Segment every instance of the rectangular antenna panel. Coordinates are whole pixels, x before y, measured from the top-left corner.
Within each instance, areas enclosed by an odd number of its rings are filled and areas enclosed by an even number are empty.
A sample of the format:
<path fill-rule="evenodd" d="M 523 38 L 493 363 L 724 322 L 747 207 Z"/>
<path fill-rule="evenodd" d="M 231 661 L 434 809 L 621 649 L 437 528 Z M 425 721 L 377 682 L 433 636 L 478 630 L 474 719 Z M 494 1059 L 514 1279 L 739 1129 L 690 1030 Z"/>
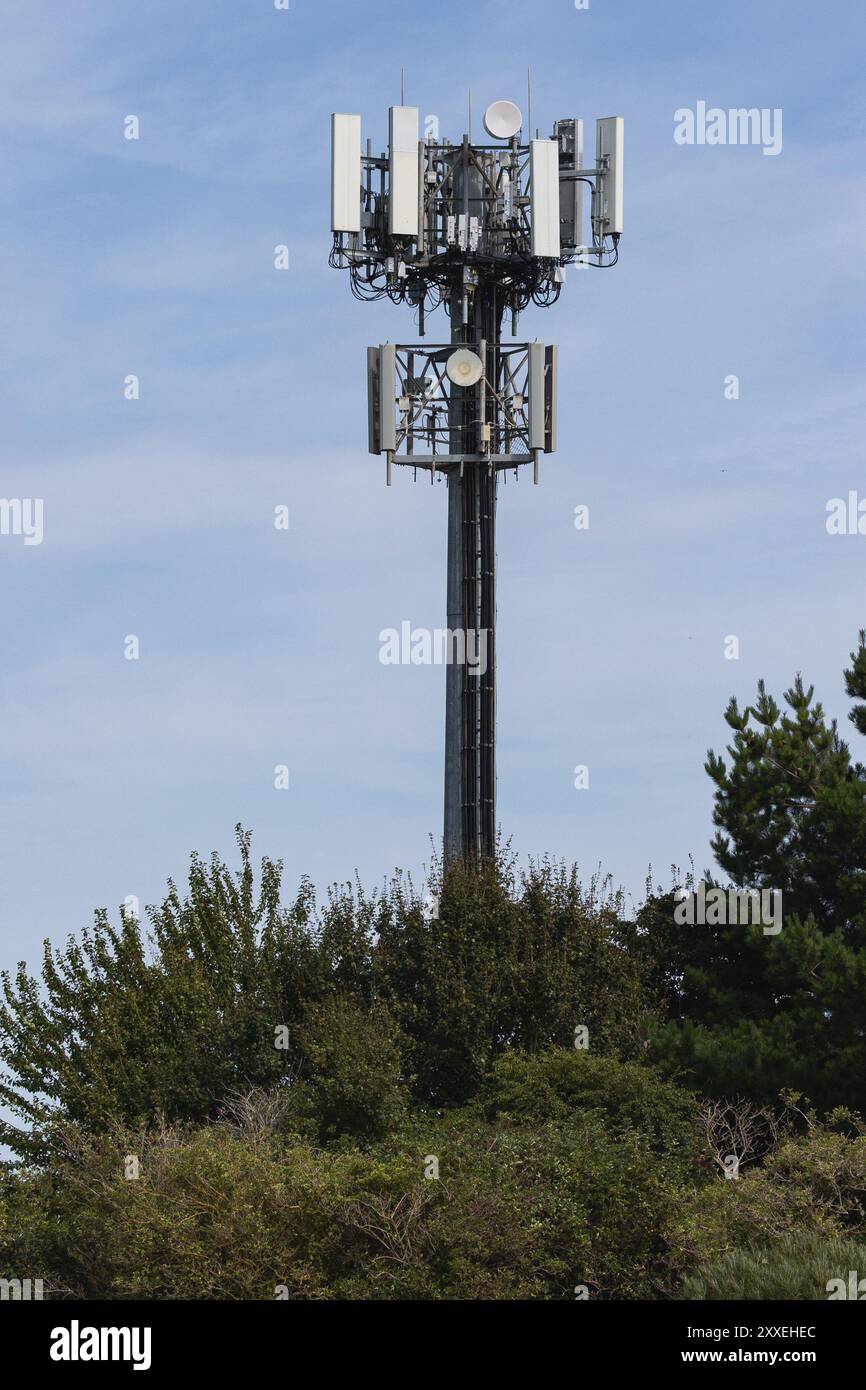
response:
<path fill-rule="evenodd" d="M 379 445 L 381 453 L 395 450 L 397 445 L 396 434 L 396 348 L 393 343 L 382 345 L 379 350 Z"/>
<path fill-rule="evenodd" d="M 549 454 L 556 451 L 557 375 L 557 346 L 534 342 L 529 345 L 528 380 L 529 407 L 528 414 L 528 442 L 530 449 L 539 449 Z"/>
<path fill-rule="evenodd" d="M 372 454 L 379 454 L 381 450 L 381 437 L 379 413 L 379 405 L 380 387 L 379 383 L 380 361 L 379 347 L 367 347 L 368 423 L 368 452 Z"/>
<path fill-rule="evenodd" d="M 388 344 L 378 347 L 367 347 L 368 422 L 368 452 L 375 454 L 396 449 L 396 393 L 396 348 L 394 344 Z"/>
<path fill-rule="evenodd" d="M 532 256 L 559 259 L 561 252 L 560 234 L 559 149 L 558 141 L 545 139 L 531 141 L 530 166 L 531 221 L 531 252 Z"/>
<path fill-rule="evenodd" d="M 584 195 L 585 183 L 579 180 L 567 180 L 560 184 L 560 212 L 561 242 L 565 247 L 584 246 Z M 570 172 L 583 168 L 584 144 L 584 123 L 580 118 L 557 121 L 557 131 L 560 149 L 560 171 Z"/>
<path fill-rule="evenodd" d="M 389 109 L 389 230 L 390 235 L 417 237 L 419 228 L 419 107 L 396 106 Z"/>
<path fill-rule="evenodd" d="M 361 115 L 341 114 L 332 114 L 331 226 L 334 232 L 359 232 L 361 227 Z"/>
<path fill-rule="evenodd" d="M 528 442 L 530 449 L 544 450 L 546 441 L 545 420 L 545 368 L 546 351 L 544 343 L 534 342 L 529 344 L 528 384 L 529 392 L 528 431 L 529 435 Z"/>
<path fill-rule="evenodd" d="M 609 167 L 599 179 L 600 189 L 600 207 L 598 211 L 598 224 L 601 235 L 621 234 L 623 230 L 623 168 L 624 122 L 623 117 L 611 117 L 597 120 L 597 158 L 600 162 L 606 156 L 609 160 Z"/>
<path fill-rule="evenodd" d="M 545 361 L 546 370 L 545 375 L 545 407 L 546 411 L 544 452 L 549 453 L 556 452 L 557 442 L 557 384 L 558 350 L 556 345 L 551 345 L 546 348 Z"/>

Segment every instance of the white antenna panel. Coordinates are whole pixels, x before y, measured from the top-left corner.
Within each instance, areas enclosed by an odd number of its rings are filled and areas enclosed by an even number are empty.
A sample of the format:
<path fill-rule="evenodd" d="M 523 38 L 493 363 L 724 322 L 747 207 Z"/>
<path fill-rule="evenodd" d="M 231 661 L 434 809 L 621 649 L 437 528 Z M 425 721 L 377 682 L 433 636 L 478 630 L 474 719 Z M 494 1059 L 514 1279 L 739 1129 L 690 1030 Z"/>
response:
<path fill-rule="evenodd" d="M 559 259 L 561 253 L 560 230 L 559 148 L 557 140 L 532 140 L 530 150 L 531 216 L 531 254 L 536 257 Z"/>
<path fill-rule="evenodd" d="M 599 217 L 600 231 L 604 234 L 621 234 L 623 230 L 623 168 L 624 122 L 623 117 L 611 117 L 597 120 L 597 158 L 599 162 L 607 156 L 609 163 L 608 168 L 599 179 L 601 185 Z"/>
<path fill-rule="evenodd" d="M 389 108 L 389 231 L 391 235 L 417 237 L 419 229 L 419 107 L 397 106 Z"/>
<path fill-rule="evenodd" d="M 332 146 L 331 225 L 334 232 L 359 232 L 361 224 L 361 116 L 352 114 L 332 114 Z"/>
<path fill-rule="evenodd" d="M 545 344 L 536 341 L 529 344 L 529 445 L 531 449 L 545 449 Z"/>

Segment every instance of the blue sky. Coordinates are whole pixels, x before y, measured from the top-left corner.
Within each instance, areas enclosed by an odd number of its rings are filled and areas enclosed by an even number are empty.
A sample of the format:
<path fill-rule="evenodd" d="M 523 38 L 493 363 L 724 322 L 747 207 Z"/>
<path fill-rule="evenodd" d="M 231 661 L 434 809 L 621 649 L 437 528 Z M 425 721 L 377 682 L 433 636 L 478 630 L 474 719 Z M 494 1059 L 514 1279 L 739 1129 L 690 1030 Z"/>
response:
<path fill-rule="evenodd" d="M 445 490 L 400 474 L 386 492 L 381 464 L 366 453 L 365 345 L 415 335 L 407 309 L 355 303 L 344 276 L 328 269 L 329 112 L 357 111 L 380 149 L 404 64 L 407 98 L 459 140 L 470 86 L 476 113 L 498 96 L 524 101 L 526 63 L 533 69 L 533 122 L 548 134 L 556 117 L 622 114 L 626 121 L 626 224 L 617 269 L 571 274 L 558 306 L 526 314 L 519 334 L 560 344 L 559 453 L 544 461 L 541 487 L 509 480 L 499 502 L 499 821 L 523 857 L 547 852 L 606 870 L 638 897 L 649 862 L 666 883 L 671 862 L 709 864 L 711 793 L 703 757 L 726 741 L 722 712 L 731 692 L 748 700 L 760 675 L 778 692 L 800 668 L 836 716 L 847 715 L 840 673 L 865 616 L 866 537 L 826 535 L 826 501 L 866 485 L 863 466 L 866 153 L 860 4 L 733 0 L 724 5 L 623 0 L 445 3 L 401 12 L 395 5 L 217 0 L 43 6 L 4 0 L 0 80 L 3 347 L 0 374 L 0 496 L 44 498 L 44 543 L 0 535 L 2 770 L 0 965 L 37 959 L 44 935 L 58 941 L 130 894 L 156 901 L 168 875 L 182 878 L 190 850 L 232 852 L 234 823 L 252 828 L 256 850 L 285 858 L 289 887 L 305 872 L 321 887 L 356 871 L 372 886 L 397 866 L 419 870 L 441 830 L 444 671 L 379 664 L 380 629 L 444 624 Z M 775 159 L 752 147 L 678 147 L 674 111 L 698 103 L 783 109 L 784 146 Z M 291 270 L 273 270 L 273 246 L 290 246 Z M 573 789 L 574 765 L 590 766 L 590 790 Z M 590 531 L 574 531 L 575 505 L 590 506 Z M 291 507 L 290 531 L 273 529 L 276 505 Z M 290 766 L 290 790 L 273 788 L 275 764 Z M 139 636 L 141 660 L 124 660 L 126 634 Z M 140 140 L 122 138 L 126 115 L 140 117 Z M 140 400 L 123 399 L 127 374 L 140 376 Z M 740 661 L 724 659 L 726 635 L 740 637 Z M 741 399 L 725 400 L 724 378 L 739 375 Z"/>

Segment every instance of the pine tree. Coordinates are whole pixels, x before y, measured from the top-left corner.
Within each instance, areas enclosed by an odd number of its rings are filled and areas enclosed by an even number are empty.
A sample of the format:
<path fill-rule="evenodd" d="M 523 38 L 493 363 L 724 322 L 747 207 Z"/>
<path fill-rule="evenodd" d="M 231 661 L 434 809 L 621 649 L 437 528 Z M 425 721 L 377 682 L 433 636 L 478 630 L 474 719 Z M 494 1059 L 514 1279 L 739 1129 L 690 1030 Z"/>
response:
<path fill-rule="evenodd" d="M 714 823 L 719 829 L 711 845 L 719 865 L 738 886 L 782 891 L 786 914 L 815 919 L 825 931 L 848 926 L 863 912 L 866 877 L 866 772 L 852 761 L 848 747 L 840 738 L 835 721 L 827 723 L 821 703 L 813 703 L 814 687 L 805 688 L 800 674 L 783 697 L 790 712 L 783 712 L 760 681 L 757 701 L 741 713 L 735 699 L 730 700 L 725 717 L 734 734 L 729 765 L 710 750 L 706 768 L 716 786 Z M 848 692 L 856 695 L 858 680 L 866 694 L 866 649 L 860 641 L 853 672 L 845 673 Z M 858 706 L 850 714 L 857 727 L 866 732 L 866 707 Z"/>
<path fill-rule="evenodd" d="M 818 1105 L 866 1104 L 866 768 L 852 760 L 848 747 L 798 674 L 781 708 L 760 682 L 756 702 L 742 711 L 732 698 L 724 716 L 733 733 L 727 761 L 710 751 L 705 768 L 715 784 L 714 822 L 718 829 L 712 845 L 718 863 L 737 889 L 775 890 L 782 893 L 783 925 L 779 935 L 766 935 L 761 925 L 686 926 L 678 949 L 679 973 L 672 994 L 673 1023 L 664 1032 L 659 1051 L 712 1095 L 744 1089 L 769 1099 L 783 1087 L 798 1087 Z M 862 632 L 844 681 L 849 697 L 866 699 L 866 635 Z M 849 716 L 859 732 L 866 733 L 866 704 L 857 704 Z M 647 919 L 650 931 L 663 908 L 657 902 Z"/>

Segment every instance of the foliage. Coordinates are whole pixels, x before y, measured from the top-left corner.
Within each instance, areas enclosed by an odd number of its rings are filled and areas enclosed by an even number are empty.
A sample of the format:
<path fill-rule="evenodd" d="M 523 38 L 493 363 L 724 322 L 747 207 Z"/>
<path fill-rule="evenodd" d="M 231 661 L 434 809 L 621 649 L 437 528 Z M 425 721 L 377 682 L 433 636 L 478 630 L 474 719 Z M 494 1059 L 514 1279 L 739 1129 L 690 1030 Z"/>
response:
<path fill-rule="evenodd" d="M 863 892 L 866 882 L 866 779 L 862 766 L 852 763 L 847 745 L 840 739 L 835 722 L 827 722 L 822 707 L 799 675 L 783 696 L 789 712 L 785 714 L 760 681 L 756 703 L 741 712 L 735 699 L 730 700 L 725 719 L 734 733 L 729 765 L 710 751 L 706 768 L 716 787 L 715 823 L 719 829 L 712 846 L 718 862 L 736 884 L 782 890 L 787 912 L 804 920 L 811 917 L 826 930 L 859 926 L 854 935 L 863 944 Z M 849 694 L 862 694 L 866 675 L 866 648 L 861 644 L 852 655 L 853 669 L 845 675 Z M 862 706 L 851 712 L 863 724 Z"/>
<path fill-rule="evenodd" d="M 732 1250 L 754 1244 L 768 1244 L 786 1236 L 812 1233 L 825 1240 L 859 1234 L 866 1237 L 866 1139 L 859 1135 L 853 1138 L 811 1121 L 806 1133 L 787 1137 L 760 1165 L 744 1169 L 736 1180 L 719 1179 L 695 1191 L 680 1211 L 673 1240 L 686 1265 L 714 1263 Z"/>
<path fill-rule="evenodd" d="M 530 1299 L 698 1297 L 820 1298 L 822 1283 L 863 1266 L 866 1235 L 866 897 L 866 775 L 798 675 L 781 708 L 760 684 L 755 705 L 726 711 L 733 737 L 726 761 L 710 752 L 707 769 L 715 785 L 716 858 L 736 888 L 783 891 L 783 930 L 768 936 L 759 924 L 679 925 L 674 895 L 651 891 L 632 921 L 605 880 L 582 888 L 575 869 L 544 860 L 521 873 L 507 851 L 477 867 L 433 862 L 425 899 L 399 874 L 377 894 L 346 883 L 318 903 L 309 882 L 284 904 L 281 864 L 266 859 L 255 873 L 249 836 L 238 828 L 239 869 L 194 855 L 183 894 L 173 882 L 144 925 L 124 914 L 115 927 L 105 912 L 61 950 L 45 945 L 41 974 L 3 975 L 0 1002 L 0 1100 L 15 1119 L 0 1126 L 18 1161 L 0 1168 L 0 1273 L 43 1278 L 56 1298 L 273 1298 L 277 1289 L 294 1299 Z M 845 678 L 855 728 L 866 734 L 866 637 L 862 633 Z M 736 1181 L 723 1176 L 729 1152 L 741 1160 Z"/>
<path fill-rule="evenodd" d="M 193 855 L 186 898 L 171 881 L 164 903 L 150 911 L 151 951 L 138 922 L 125 915 L 116 929 L 102 910 L 78 940 L 57 951 L 45 943 L 41 983 L 21 964 L 14 979 L 4 972 L 0 1022 L 1 1100 L 31 1131 L 0 1122 L 0 1140 L 35 1162 L 49 1153 L 54 1121 L 58 1116 L 94 1133 L 118 1123 L 147 1123 L 160 1113 L 172 1118 L 199 1120 L 216 1115 L 222 1098 L 240 1086 L 275 1084 L 291 1065 L 293 1056 L 274 1047 L 274 1026 L 287 1023 L 293 1036 L 310 999 L 322 996 L 326 985 L 322 957 L 309 930 L 313 894 L 305 883 L 290 910 L 279 906 L 280 866 L 265 859 L 256 893 L 248 836 L 238 832 L 241 871 L 234 876 L 215 854 L 209 865 Z"/>
<path fill-rule="evenodd" d="M 683 1299 L 698 1300 L 752 1301 L 757 1300 L 788 1301 L 827 1300 L 833 1282 L 842 1279 L 847 1287 L 850 1270 L 866 1270 L 866 1243 L 824 1238 L 812 1232 L 784 1236 L 767 1245 L 730 1251 L 715 1263 L 699 1268 L 685 1282 L 680 1295 Z"/>
<path fill-rule="evenodd" d="M 667 1261 L 665 1233 L 686 1193 L 677 1165 L 655 1154 L 640 1131 L 621 1127 L 612 1135 L 599 1112 L 574 1110 L 566 1123 L 490 1122 L 475 1107 L 413 1118 L 384 1141 L 362 1149 L 315 1148 L 292 1134 L 282 1110 L 265 1111 L 262 1098 L 223 1120 L 194 1130 L 167 1129 L 85 1136 L 67 1129 L 65 1154 L 48 1173 L 19 1174 L 7 1187 L 4 1234 L 0 1240 L 0 1268 L 33 1270 L 55 1297 L 222 1299 L 273 1298 L 281 1285 L 291 1299 L 572 1299 L 580 1287 L 600 1298 L 650 1296 Z M 124 1177 L 124 1155 L 137 1154 L 141 1173 L 135 1181 Z"/>
<path fill-rule="evenodd" d="M 588 1059 L 555 1053 L 525 1059 L 524 1073 L 500 1060 L 484 1088 L 498 1099 L 440 1113 L 404 1113 L 399 1126 L 377 1142 L 319 1147 L 297 1133 L 286 1088 L 233 1097 L 218 1120 L 207 1125 L 85 1135 L 69 1125 L 50 1170 L 7 1173 L 0 1196 L 0 1270 L 42 1278 L 52 1298 L 466 1300 L 663 1298 L 674 1296 L 717 1297 L 721 1278 L 775 1281 L 782 1297 L 799 1297 L 810 1264 L 768 1266 L 763 1256 L 725 1263 L 732 1251 L 782 1250 L 787 1239 L 815 1238 L 815 1250 L 841 1251 L 840 1241 L 866 1241 L 866 1140 L 863 1123 L 845 1115 L 824 1126 L 803 1113 L 804 1133 L 788 1135 L 760 1162 L 729 1182 L 713 1170 L 696 1124 L 682 1128 L 683 1148 L 657 1122 L 665 1114 L 687 1121 L 683 1094 L 654 1080 L 644 1088 L 633 1065 L 607 1058 L 602 1069 L 583 1072 Z M 614 1099 L 599 1104 L 602 1075 L 633 1110 L 628 1120 Z M 846 1264 L 820 1276 L 825 1280 L 866 1265 Z M 527 1105 L 533 1080 L 540 1089 L 539 1109 Z M 139 1161 L 138 1177 L 127 1176 L 130 1154 Z M 562 1108 L 550 1104 L 551 1096 L 568 1099 Z"/>
<path fill-rule="evenodd" d="M 378 917 L 374 977 L 408 1041 L 407 1068 L 416 1076 L 415 1095 L 426 1103 L 459 1105 L 476 1094 L 483 1074 L 496 1056 L 510 1048 L 533 1053 L 551 1045 L 570 1046 L 579 1025 L 588 1027 L 594 1050 L 634 1056 L 657 1011 L 656 1001 L 643 982 L 641 959 L 629 951 L 634 926 L 623 920 L 619 900 L 603 894 L 595 880 L 587 891 L 581 887 L 575 871 L 545 861 L 518 877 L 512 859 L 502 854 L 478 870 L 459 864 L 435 871 L 430 881 L 438 912 L 427 921 L 421 902 L 395 884 Z"/>
<path fill-rule="evenodd" d="M 727 761 L 711 752 L 706 767 L 715 785 L 715 857 L 736 888 L 781 892 L 785 919 L 779 934 L 765 933 L 761 925 L 717 924 L 672 927 L 674 903 L 670 896 L 647 902 L 638 919 L 641 940 L 669 1016 L 652 1040 L 651 1059 L 668 1073 L 717 1098 L 746 1089 L 756 1100 L 771 1101 L 783 1087 L 795 1087 L 824 1110 L 844 1102 L 866 1110 L 866 1031 L 863 1026 L 863 1000 L 866 987 L 866 768 L 853 761 L 846 745 L 798 676 L 785 695 L 786 713 L 760 683 L 756 702 L 742 711 L 733 699 L 725 717 L 734 734 Z M 844 679 L 849 697 L 866 698 L 866 650 L 863 633 Z M 858 703 L 850 715 L 859 732 L 866 732 L 866 705 Z"/>
<path fill-rule="evenodd" d="M 314 1119 L 316 1137 L 323 1143 L 346 1135 L 362 1141 L 381 1138 L 399 1125 L 405 1111 L 405 1089 L 401 1084 L 401 1061 L 399 1039 L 388 1013 L 379 1003 L 367 1010 L 350 997 L 335 995 L 309 1010 L 301 1031 L 302 1048 L 311 1074 L 306 1085 L 295 1087 L 293 1113 Z"/>
<path fill-rule="evenodd" d="M 370 1137 L 395 1120 L 397 1096 L 363 1094 L 363 1053 L 387 1051 L 391 1090 L 398 1075 L 401 1104 L 409 1087 L 420 1103 L 461 1104 L 476 1094 L 487 1065 L 508 1047 L 535 1050 L 572 1041 L 576 1025 L 588 1025 L 595 1049 L 634 1056 L 658 1009 L 644 982 L 641 956 L 628 950 L 634 927 L 621 919 L 615 899 L 581 889 L 575 872 L 544 863 L 519 876 L 505 854 L 475 873 L 461 865 L 433 871 L 440 911 L 431 921 L 411 883 L 398 877 L 378 896 L 345 886 L 319 907 L 306 881 L 289 908 L 280 905 L 282 865 L 264 859 L 257 890 L 248 835 L 238 830 L 241 867 L 235 875 L 215 854 L 208 865 L 194 854 L 185 897 L 172 882 L 163 904 L 148 910 L 150 932 L 125 915 L 116 929 L 101 911 L 92 927 L 60 951 L 45 945 L 41 981 L 20 964 L 14 979 L 4 974 L 0 1014 L 0 1097 L 20 1123 L 0 1123 L 0 1138 L 30 1162 L 44 1161 L 51 1152 L 56 1121 L 71 1121 L 89 1133 L 153 1122 L 196 1123 L 216 1117 L 226 1097 L 240 1090 L 295 1082 L 322 1112 L 322 1138 L 344 1133 Z M 276 1046 L 278 1031 L 287 1029 L 288 1046 Z"/>
<path fill-rule="evenodd" d="M 698 1146 L 698 1118 L 693 1096 L 687 1091 L 662 1080 L 646 1067 L 580 1050 L 560 1051 L 530 1056 L 509 1052 L 496 1061 L 484 1089 L 488 1115 L 497 1118 L 509 1116 L 523 1123 L 552 1121 L 562 1123 L 576 1111 L 591 1111 L 602 1117 L 606 1132 L 613 1136 L 635 1131 L 655 1153 L 683 1157 L 687 1164 L 692 1164 Z"/>

